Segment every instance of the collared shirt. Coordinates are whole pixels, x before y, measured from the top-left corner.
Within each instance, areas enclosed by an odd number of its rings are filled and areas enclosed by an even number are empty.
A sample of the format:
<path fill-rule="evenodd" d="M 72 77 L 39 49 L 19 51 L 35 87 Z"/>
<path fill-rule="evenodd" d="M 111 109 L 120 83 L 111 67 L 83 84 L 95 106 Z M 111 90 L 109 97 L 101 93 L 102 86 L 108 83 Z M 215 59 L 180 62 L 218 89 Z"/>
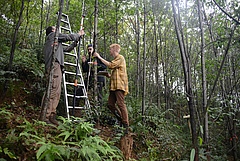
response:
<path fill-rule="evenodd" d="M 119 54 L 111 61 L 109 66 L 107 67 L 112 70 L 111 74 L 110 83 L 110 91 L 121 90 L 125 91 L 124 92 L 124 95 L 127 95 L 128 93 L 128 80 L 126 66 L 125 58 L 121 55 Z"/>
<path fill-rule="evenodd" d="M 59 33 L 58 39 L 58 43 L 56 53 L 56 59 L 62 67 L 63 65 L 64 67 L 64 53 L 62 52 L 67 52 L 72 50 L 77 44 L 78 43 L 74 42 L 69 46 L 67 47 L 63 47 L 62 42 L 73 41 L 78 41 L 80 37 L 80 35 L 78 34 L 63 34 Z M 46 41 L 43 48 L 43 52 L 45 56 L 45 68 L 47 71 L 49 67 L 50 68 L 52 61 L 52 52 L 54 40 L 55 32 L 52 32 L 47 36 Z"/>

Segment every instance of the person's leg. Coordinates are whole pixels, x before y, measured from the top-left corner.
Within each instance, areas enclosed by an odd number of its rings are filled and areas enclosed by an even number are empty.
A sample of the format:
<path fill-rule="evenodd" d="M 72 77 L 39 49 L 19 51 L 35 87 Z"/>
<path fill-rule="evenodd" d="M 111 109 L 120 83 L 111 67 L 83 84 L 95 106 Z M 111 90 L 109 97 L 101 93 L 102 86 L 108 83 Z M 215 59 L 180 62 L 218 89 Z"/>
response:
<path fill-rule="evenodd" d="M 50 93 L 50 99 L 48 105 L 46 116 L 46 119 L 50 121 L 55 124 L 57 124 L 56 120 L 55 119 L 56 113 L 56 109 L 58 105 L 60 99 L 61 91 L 62 74 L 61 68 L 59 63 L 55 62 L 54 67 L 54 71 L 53 76 L 52 85 Z"/>
<path fill-rule="evenodd" d="M 122 121 L 121 114 L 121 110 L 120 112 L 119 108 L 117 108 L 115 104 L 116 104 L 117 99 L 116 98 L 115 91 L 110 91 L 110 93 L 108 99 L 108 107 L 110 110 L 116 117 L 119 121 Z"/>
<path fill-rule="evenodd" d="M 120 109 L 121 113 L 122 122 L 124 126 L 129 126 L 128 113 L 124 100 L 124 91 L 120 90 L 116 90 L 115 92 L 117 104 L 119 109 Z"/>

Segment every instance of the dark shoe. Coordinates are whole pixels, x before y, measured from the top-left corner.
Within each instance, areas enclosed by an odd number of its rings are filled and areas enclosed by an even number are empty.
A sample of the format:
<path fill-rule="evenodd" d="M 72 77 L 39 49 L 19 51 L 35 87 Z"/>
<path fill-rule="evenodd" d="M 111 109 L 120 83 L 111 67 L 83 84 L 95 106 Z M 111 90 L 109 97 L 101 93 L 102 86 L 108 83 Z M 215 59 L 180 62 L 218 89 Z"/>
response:
<path fill-rule="evenodd" d="M 57 120 L 56 119 L 56 115 L 54 114 L 49 117 L 49 121 L 53 124 L 57 126 L 59 126 L 59 124 Z"/>

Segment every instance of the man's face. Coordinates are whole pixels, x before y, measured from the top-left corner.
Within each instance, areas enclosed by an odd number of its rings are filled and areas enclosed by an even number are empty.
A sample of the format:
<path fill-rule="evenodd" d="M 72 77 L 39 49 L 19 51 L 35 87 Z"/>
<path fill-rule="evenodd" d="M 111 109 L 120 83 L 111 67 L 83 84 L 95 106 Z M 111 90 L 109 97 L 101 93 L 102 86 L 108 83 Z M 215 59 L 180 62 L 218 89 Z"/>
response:
<path fill-rule="evenodd" d="M 112 57 L 115 51 L 113 47 L 110 47 L 109 52 L 110 50 L 110 54 Z"/>
<path fill-rule="evenodd" d="M 52 27 L 52 31 L 55 32 L 56 30 L 56 29 L 53 25 Z"/>
<path fill-rule="evenodd" d="M 87 51 L 88 49 L 88 53 L 92 53 L 93 51 L 93 47 L 88 47 Z"/>

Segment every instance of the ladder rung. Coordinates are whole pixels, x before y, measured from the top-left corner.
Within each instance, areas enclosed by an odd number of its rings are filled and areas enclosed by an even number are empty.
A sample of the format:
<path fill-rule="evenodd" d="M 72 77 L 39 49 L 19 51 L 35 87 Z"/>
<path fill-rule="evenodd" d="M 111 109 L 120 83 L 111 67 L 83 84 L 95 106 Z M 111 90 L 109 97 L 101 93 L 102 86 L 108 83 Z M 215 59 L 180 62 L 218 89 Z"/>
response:
<path fill-rule="evenodd" d="M 68 15 L 63 13 L 62 12 L 62 16 L 68 17 Z"/>
<path fill-rule="evenodd" d="M 72 72 L 64 71 L 65 74 L 76 75 L 76 73 Z M 80 72 L 79 74 L 78 72 L 77 76 L 81 76 Z"/>
<path fill-rule="evenodd" d="M 74 83 L 66 82 L 65 83 L 69 85 L 74 85 Z M 81 84 L 77 84 L 77 86 L 79 86 L 83 87 L 85 85 Z"/>
<path fill-rule="evenodd" d="M 61 26 L 61 29 L 68 31 L 70 31 L 70 32 L 72 31 L 68 28 L 64 27 Z"/>
<path fill-rule="evenodd" d="M 69 46 L 71 44 L 67 43 L 64 43 L 63 41 L 62 45 L 65 46 Z"/>
<path fill-rule="evenodd" d="M 67 62 L 64 62 L 64 64 L 72 66 L 75 66 L 76 68 L 76 64 Z"/>
<path fill-rule="evenodd" d="M 74 96 L 77 98 L 84 98 L 85 99 L 89 97 L 85 96 Z M 73 99 L 74 95 L 70 94 L 67 94 L 68 97 L 72 97 Z"/>
<path fill-rule="evenodd" d="M 76 57 L 76 55 L 71 53 L 65 52 L 64 54 L 69 56 L 73 56 Z"/>
<path fill-rule="evenodd" d="M 86 107 L 77 107 L 79 106 L 75 107 L 75 109 L 86 109 Z M 72 106 L 68 106 L 69 109 L 72 109 L 74 107 Z"/>
<path fill-rule="evenodd" d="M 68 21 L 67 21 L 63 19 L 61 19 L 61 22 L 68 24 L 69 24 Z"/>

